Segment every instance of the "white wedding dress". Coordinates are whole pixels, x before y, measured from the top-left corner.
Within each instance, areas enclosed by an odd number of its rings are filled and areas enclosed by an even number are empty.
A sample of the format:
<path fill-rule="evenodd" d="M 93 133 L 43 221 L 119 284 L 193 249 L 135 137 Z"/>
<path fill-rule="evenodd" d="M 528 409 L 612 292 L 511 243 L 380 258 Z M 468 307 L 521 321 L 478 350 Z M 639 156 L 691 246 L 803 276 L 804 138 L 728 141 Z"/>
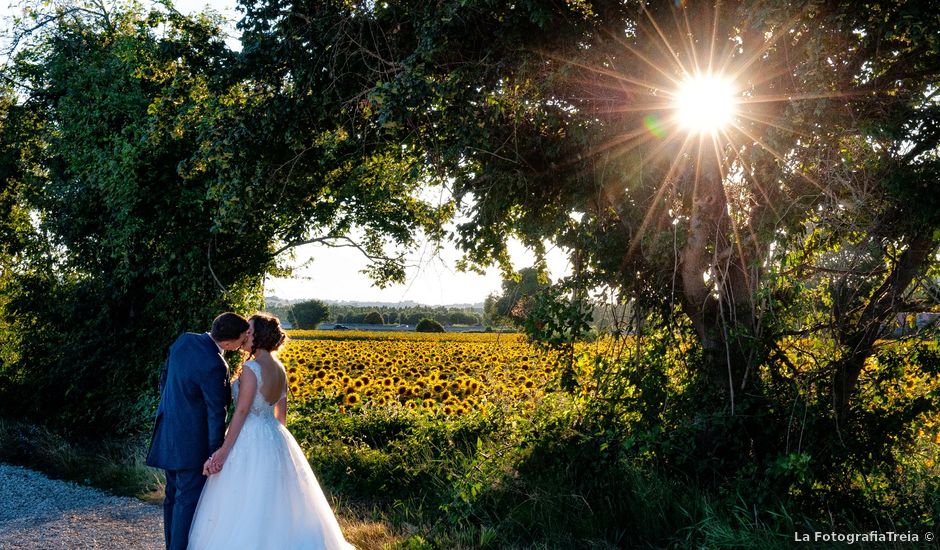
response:
<path fill-rule="evenodd" d="M 355 548 L 345 541 L 337 521 L 301 449 L 291 434 L 274 416 L 274 406 L 267 403 L 261 393 L 262 379 L 261 366 L 253 360 L 244 363 L 257 377 L 258 387 L 250 412 L 219 474 L 210 476 L 201 494 L 190 531 L 189 550 L 275 549 L 280 550 L 347 550 Z M 237 403 L 238 385 L 238 380 L 233 385 L 233 392 Z"/>

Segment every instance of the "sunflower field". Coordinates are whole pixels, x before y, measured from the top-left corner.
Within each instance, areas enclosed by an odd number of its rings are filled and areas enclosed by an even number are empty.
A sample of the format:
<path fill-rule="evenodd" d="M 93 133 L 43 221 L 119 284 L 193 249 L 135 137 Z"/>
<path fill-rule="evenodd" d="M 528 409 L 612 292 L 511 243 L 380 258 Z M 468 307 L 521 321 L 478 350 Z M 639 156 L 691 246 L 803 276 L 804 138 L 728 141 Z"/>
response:
<path fill-rule="evenodd" d="M 334 401 L 341 412 L 377 407 L 402 408 L 433 414 L 462 415 L 472 411 L 484 412 L 495 402 L 515 402 L 524 407 L 537 401 L 556 378 L 558 359 L 555 353 L 537 350 L 519 334 L 395 333 L 350 331 L 340 334 L 329 331 L 291 331 L 292 339 L 279 355 L 288 372 L 291 398 L 296 405 L 311 400 Z"/>

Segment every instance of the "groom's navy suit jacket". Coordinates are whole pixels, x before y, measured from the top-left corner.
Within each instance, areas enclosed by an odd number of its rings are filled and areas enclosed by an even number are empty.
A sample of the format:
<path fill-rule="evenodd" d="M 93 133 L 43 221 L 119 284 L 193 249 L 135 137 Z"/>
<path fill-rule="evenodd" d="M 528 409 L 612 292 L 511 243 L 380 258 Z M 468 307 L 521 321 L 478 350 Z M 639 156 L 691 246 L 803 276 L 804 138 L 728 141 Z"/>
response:
<path fill-rule="evenodd" d="M 227 409 L 231 401 L 228 366 L 221 353 L 209 334 L 184 333 L 173 343 L 160 380 L 161 396 L 156 416 L 153 436 L 146 463 L 150 466 L 167 470 L 201 469 L 210 454 L 218 449 L 223 442 Z"/>

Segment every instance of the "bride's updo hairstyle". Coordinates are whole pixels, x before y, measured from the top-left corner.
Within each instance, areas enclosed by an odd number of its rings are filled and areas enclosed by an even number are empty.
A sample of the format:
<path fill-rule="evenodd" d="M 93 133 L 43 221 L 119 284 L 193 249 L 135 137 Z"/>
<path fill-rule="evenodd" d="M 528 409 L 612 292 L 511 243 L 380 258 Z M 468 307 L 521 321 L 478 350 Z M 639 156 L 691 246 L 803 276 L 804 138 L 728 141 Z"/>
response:
<path fill-rule="evenodd" d="M 278 318 L 272 315 L 264 313 L 260 313 L 252 316 L 249 321 L 253 323 L 253 333 L 252 356 L 259 348 L 271 352 L 277 351 L 285 342 L 287 336 L 281 326 Z"/>

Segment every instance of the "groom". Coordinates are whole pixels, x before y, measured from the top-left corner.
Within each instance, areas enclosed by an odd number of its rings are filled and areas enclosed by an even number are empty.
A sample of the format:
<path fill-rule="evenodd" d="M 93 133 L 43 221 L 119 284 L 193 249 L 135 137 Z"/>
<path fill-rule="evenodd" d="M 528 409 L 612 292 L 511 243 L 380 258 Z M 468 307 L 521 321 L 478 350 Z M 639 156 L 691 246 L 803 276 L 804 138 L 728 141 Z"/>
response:
<path fill-rule="evenodd" d="M 171 346 L 169 356 L 160 378 L 161 397 L 157 411 L 151 445 L 146 462 L 149 466 L 164 469 L 166 476 L 166 493 L 164 503 L 164 527 L 167 550 L 185 550 L 188 544 L 189 532 L 196 506 L 206 479 L 202 472 L 211 453 L 219 448 L 223 441 L 227 408 L 231 401 L 228 366 L 223 357 L 223 351 L 237 350 L 250 336 L 250 326 L 247 320 L 234 313 L 223 313 L 214 320 L 209 334 L 183 333 Z"/>

